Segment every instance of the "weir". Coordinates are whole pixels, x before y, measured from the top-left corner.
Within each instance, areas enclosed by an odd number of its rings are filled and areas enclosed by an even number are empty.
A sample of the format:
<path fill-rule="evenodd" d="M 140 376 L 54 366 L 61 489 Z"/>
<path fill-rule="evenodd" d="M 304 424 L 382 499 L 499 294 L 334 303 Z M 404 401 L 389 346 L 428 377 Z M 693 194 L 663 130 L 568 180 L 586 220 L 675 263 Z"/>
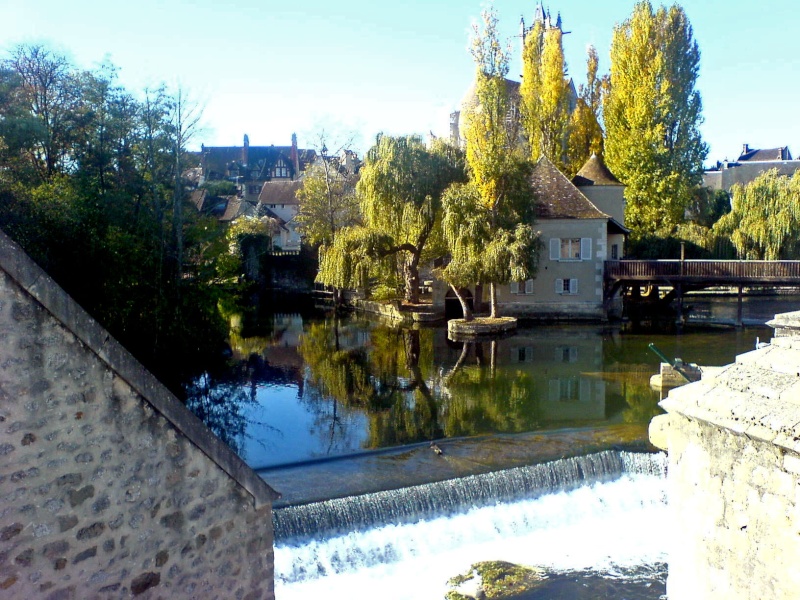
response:
<path fill-rule="evenodd" d="M 418 505 L 398 517 L 396 509 L 443 488 L 434 484 L 350 498 L 346 503 L 337 501 L 278 510 L 284 518 L 281 536 L 275 547 L 276 595 L 284 600 L 325 597 L 331 600 L 372 600 L 379 597 L 406 600 L 444 597 L 449 587 L 448 580 L 477 562 L 498 560 L 545 569 L 549 586 L 558 586 L 558 580 L 574 581 L 577 570 L 590 573 L 600 598 L 637 600 L 657 597 L 665 591 L 667 539 L 670 529 L 666 503 L 666 457 L 662 454 L 607 451 L 583 457 L 444 482 L 451 491 L 443 505 L 412 522 L 412 512 L 421 513 Z M 285 516 L 292 515 L 302 523 L 297 527 L 328 526 L 327 532 L 317 536 L 287 538 Z M 362 522 L 382 516 L 374 525 L 346 531 L 345 523 Z M 579 597 L 564 594 L 566 588 L 551 587 L 552 597 Z M 501 501 L 491 494 L 517 498 Z M 612 580 L 614 591 L 601 587 Z M 491 490 L 476 496 L 475 488 Z M 633 593 L 637 585 L 646 592 Z M 317 518 L 329 521 L 324 526 Z"/>
<path fill-rule="evenodd" d="M 432 517 L 450 516 L 473 508 L 522 499 L 528 499 L 551 493 L 571 490 L 584 485 L 614 480 L 625 474 L 643 474 L 664 476 L 666 472 L 666 461 L 663 454 L 652 454 L 609 450 L 583 456 L 567 458 L 540 464 L 404 488 L 277 509 L 272 514 L 276 542 L 282 541 L 291 543 L 312 537 L 317 539 L 377 525 L 406 523 Z"/>

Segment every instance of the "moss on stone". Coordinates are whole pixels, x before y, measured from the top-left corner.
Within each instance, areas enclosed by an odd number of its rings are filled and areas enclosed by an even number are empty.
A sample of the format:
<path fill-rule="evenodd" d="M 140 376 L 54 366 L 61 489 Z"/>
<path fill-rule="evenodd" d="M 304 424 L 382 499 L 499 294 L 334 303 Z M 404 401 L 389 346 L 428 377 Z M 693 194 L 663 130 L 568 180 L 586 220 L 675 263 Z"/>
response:
<path fill-rule="evenodd" d="M 457 588 L 479 576 L 481 583 L 479 596 L 488 600 L 499 600 L 512 597 L 519 594 L 536 588 L 546 578 L 542 570 L 501 561 L 488 561 L 474 564 L 466 574 L 456 576 L 450 579 L 448 583 L 453 588 Z M 446 600 L 469 600 L 473 598 L 455 589 L 448 592 L 446 596 Z"/>

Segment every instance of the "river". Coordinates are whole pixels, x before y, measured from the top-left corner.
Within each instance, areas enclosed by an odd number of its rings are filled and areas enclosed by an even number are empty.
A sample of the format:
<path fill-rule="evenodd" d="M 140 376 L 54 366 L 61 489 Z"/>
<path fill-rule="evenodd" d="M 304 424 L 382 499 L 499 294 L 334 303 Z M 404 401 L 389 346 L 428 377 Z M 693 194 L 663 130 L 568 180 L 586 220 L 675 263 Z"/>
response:
<path fill-rule="evenodd" d="M 658 371 L 660 359 L 647 347 L 652 343 L 665 355 L 703 366 L 722 366 L 771 338 L 772 330 L 763 323 L 773 315 L 800 307 L 797 296 L 750 299 L 745 304 L 745 328 L 712 325 L 735 314 L 735 299 L 706 297 L 694 300 L 694 311 L 685 327 L 571 324 L 524 326 L 504 339 L 465 344 L 449 341 L 443 327 L 406 328 L 357 315 L 336 317 L 290 304 L 259 316 L 232 314 L 229 369 L 203 375 L 188 388 L 189 405 L 284 497 L 276 503 L 276 584 L 281 598 L 324 597 L 443 598 L 448 577 L 463 573 L 475 560 L 498 559 L 546 567 L 551 588 L 538 597 L 659 598 L 665 591 L 668 518 L 663 473 L 624 468 L 613 476 L 588 474 L 582 467 L 572 484 L 533 492 L 514 483 L 512 495 L 495 494 L 485 478 L 504 478 L 533 464 L 557 473 L 564 461 L 606 453 L 647 461 L 647 426 L 663 393 L 650 387 L 650 377 Z M 457 507 L 440 505 L 442 495 L 469 499 Z M 434 509 L 406 513 L 398 507 L 416 506 L 421 498 Z M 380 494 L 389 494 L 391 510 L 373 509 Z M 313 513 L 294 515 L 297 505 L 307 505 Z M 474 490 L 487 490 L 488 499 L 474 500 Z M 431 450 L 431 440 L 444 452 L 440 455 Z M 286 529 L 292 519 L 306 525 Z M 346 521 L 346 514 L 357 514 L 361 520 Z"/>

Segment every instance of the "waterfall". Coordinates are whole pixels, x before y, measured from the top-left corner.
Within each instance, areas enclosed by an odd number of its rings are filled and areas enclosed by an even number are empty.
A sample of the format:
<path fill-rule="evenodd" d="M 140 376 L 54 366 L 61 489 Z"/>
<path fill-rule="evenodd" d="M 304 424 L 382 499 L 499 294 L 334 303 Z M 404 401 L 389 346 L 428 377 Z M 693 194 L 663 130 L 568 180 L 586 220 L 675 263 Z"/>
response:
<path fill-rule="evenodd" d="M 314 598 L 365 600 L 379 597 L 394 600 L 443 599 L 449 578 L 467 571 L 471 564 L 490 559 L 543 567 L 554 573 L 587 570 L 619 579 L 663 580 L 669 526 L 665 496 L 666 457 L 662 454 L 634 454 L 623 452 L 605 452 L 594 455 L 446 482 L 445 488 L 428 485 L 385 493 L 395 497 L 391 502 L 382 494 L 365 495 L 347 502 L 319 503 L 303 519 L 323 518 L 327 533 L 311 536 L 313 522 L 302 525 L 301 532 L 288 536 L 285 528 L 275 546 L 276 595 L 283 600 Z M 433 512 L 411 523 L 413 513 L 434 503 L 419 500 L 427 491 L 447 489 L 446 500 L 436 500 L 442 512 Z M 372 520 L 374 524 L 344 531 L 347 523 L 362 523 Z M 405 500 L 414 506 L 408 510 L 401 509 Z M 505 500 L 492 499 L 491 493 L 503 495 Z M 528 491 L 516 490 L 514 486 L 524 486 Z M 374 521 L 382 513 L 384 521 Z"/>
<path fill-rule="evenodd" d="M 666 468 L 665 455 L 608 451 L 588 455 L 562 459 L 542 464 L 516 468 L 394 490 L 276 509 L 272 515 L 276 541 L 324 537 L 377 525 L 406 523 L 433 516 L 448 516 L 473 508 L 561 491 L 571 490 L 585 484 L 612 480 L 624 474 L 663 474 Z"/>

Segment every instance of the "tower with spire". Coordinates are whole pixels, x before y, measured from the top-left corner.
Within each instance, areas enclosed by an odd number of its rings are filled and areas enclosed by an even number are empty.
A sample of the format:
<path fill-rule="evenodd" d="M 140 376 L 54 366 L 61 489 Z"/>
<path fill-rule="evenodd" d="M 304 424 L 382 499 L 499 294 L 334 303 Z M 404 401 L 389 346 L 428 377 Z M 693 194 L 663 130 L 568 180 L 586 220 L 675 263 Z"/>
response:
<path fill-rule="evenodd" d="M 563 30 L 563 25 L 561 16 L 559 11 L 555 20 L 552 19 L 551 11 L 544 6 L 543 2 L 538 1 L 535 8 L 533 20 L 530 27 L 526 27 L 524 16 L 520 18 L 520 35 L 523 52 L 525 45 L 525 40 L 529 32 L 532 30 L 536 23 L 542 24 L 544 30 L 557 29 L 564 35 L 571 33 Z"/>

